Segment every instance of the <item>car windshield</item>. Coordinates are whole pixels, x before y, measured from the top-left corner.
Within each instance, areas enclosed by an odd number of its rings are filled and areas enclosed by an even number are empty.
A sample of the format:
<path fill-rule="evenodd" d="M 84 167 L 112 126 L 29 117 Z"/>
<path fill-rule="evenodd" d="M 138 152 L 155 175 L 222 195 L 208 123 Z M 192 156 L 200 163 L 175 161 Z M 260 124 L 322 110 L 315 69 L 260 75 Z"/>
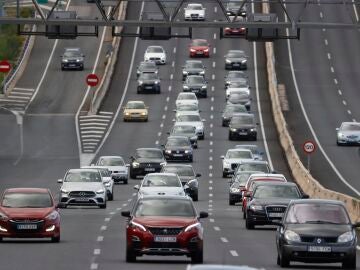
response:
<path fill-rule="evenodd" d="M 201 76 L 189 76 L 187 79 L 187 83 L 190 84 L 203 84 L 205 83 L 203 77 Z"/>
<path fill-rule="evenodd" d="M 198 106 L 193 104 L 189 104 L 187 105 L 182 105 L 177 107 L 177 111 L 198 111 Z"/>
<path fill-rule="evenodd" d="M 229 97 L 229 101 L 231 102 L 232 101 L 236 101 L 240 100 L 249 99 L 249 96 L 247 94 L 241 93 L 231 93 Z"/>
<path fill-rule="evenodd" d="M 171 187 L 180 187 L 182 186 L 179 180 L 176 176 L 172 175 L 147 175 L 144 179 L 142 185 L 142 187 L 152 187 L 156 186 Z"/>
<path fill-rule="evenodd" d="M 195 174 L 192 167 L 188 166 L 165 166 L 162 171 L 166 173 L 176 173 L 179 177 L 184 176 L 195 176 Z"/>
<path fill-rule="evenodd" d="M 163 48 L 161 47 L 148 47 L 147 52 L 150 53 L 163 53 Z"/>
<path fill-rule="evenodd" d="M 197 100 L 196 96 L 191 94 L 182 94 L 180 95 L 179 95 L 177 99 L 180 100 Z"/>
<path fill-rule="evenodd" d="M 129 102 L 126 106 L 127 109 L 145 109 L 145 105 L 144 103 L 136 102 Z"/>
<path fill-rule="evenodd" d="M 248 149 L 249 150 L 254 154 L 259 155 L 260 153 L 259 148 L 258 150 L 258 146 L 254 145 L 236 145 L 236 148 Z"/>
<path fill-rule="evenodd" d="M 53 203 L 51 197 L 48 193 L 29 193 L 7 192 L 4 196 L 2 201 L 2 205 L 3 207 L 14 208 L 45 208 L 52 207 Z"/>
<path fill-rule="evenodd" d="M 341 130 L 346 131 L 360 131 L 360 124 L 344 124 L 341 129 Z"/>
<path fill-rule="evenodd" d="M 233 116 L 231 120 L 231 124 L 238 124 L 249 125 L 253 125 L 254 123 L 254 119 L 253 117 L 243 116 Z"/>
<path fill-rule="evenodd" d="M 81 171 L 71 172 L 71 171 L 66 174 L 65 181 L 63 182 L 102 182 L 102 180 L 99 172 L 89 171 Z"/>
<path fill-rule="evenodd" d="M 226 5 L 230 8 L 236 8 L 234 7 L 240 8 L 241 4 L 236 2 L 230 2 Z"/>
<path fill-rule="evenodd" d="M 264 163 L 244 163 L 239 165 L 238 168 L 239 171 L 257 171 L 267 173 L 271 172 L 270 171 L 268 165 Z"/>
<path fill-rule="evenodd" d="M 177 121 L 184 122 L 200 122 L 201 120 L 200 116 L 198 115 L 179 115 L 177 119 Z"/>
<path fill-rule="evenodd" d="M 235 158 L 248 159 L 252 159 L 252 156 L 250 151 L 228 151 L 226 155 L 226 158 Z"/>
<path fill-rule="evenodd" d="M 207 41 L 203 40 L 193 40 L 192 45 L 193 46 L 208 46 L 208 45 Z"/>
<path fill-rule="evenodd" d="M 72 51 L 68 50 L 70 51 L 65 51 L 64 53 L 64 57 L 81 57 L 81 52 L 77 50 L 70 50 Z"/>
<path fill-rule="evenodd" d="M 202 10 L 202 6 L 200 5 L 188 5 L 188 9 L 197 10 Z"/>
<path fill-rule="evenodd" d="M 229 52 L 227 55 L 228 58 L 241 58 L 246 57 L 245 53 L 243 52 Z"/>
<path fill-rule="evenodd" d="M 186 65 L 187 68 L 195 68 L 202 69 L 203 67 L 202 63 L 198 62 L 188 62 Z"/>
<path fill-rule="evenodd" d="M 156 68 L 156 64 L 153 62 L 142 62 L 140 65 L 141 68 Z"/>
<path fill-rule="evenodd" d="M 346 211 L 342 205 L 333 204 L 329 203 L 319 203 L 316 202 L 312 203 L 305 203 L 295 204 L 291 205 L 286 217 L 286 223 L 298 223 L 302 224 L 307 223 L 311 224 L 312 223 L 320 224 L 322 223 L 345 224 L 349 224 L 350 222 L 349 218 Z"/>
<path fill-rule="evenodd" d="M 175 126 L 173 130 L 173 133 L 179 133 L 190 134 L 194 134 L 196 130 L 195 127 L 191 126 Z"/>
<path fill-rule="evenodd" d="M 225 108 L 225 112 L 228 113 L 242 113 L 247 112 L 246 107 L 243 105 L 239 105 L 237 106 L 228 106 Z"/>
<path fill-rule="evenodd" d="M 245 80 L 241 80 L 237 81 L 234 81 L 230 82 L 230 85 L 229 83 L 228 88 L 246 88 L 244 87 L 248 88 L 249 87 L 247 81 Z"/>
<path fill-rule="evenodd" d="M 245 173 L 240 173 L 236 175 L 234 180 L 235 182 L 239 182 L 241 185 L 245 186 L 245 185 L 251 174 L 255 173 L 257 172 L 249 172 Z"/>
<path fill-rule="evenodd" d="M 290 186 L 270 185 L 265 185 L 263 186 L 259 186 L 255 189 L 253 197 L 256 198 L 291 198 L 295 199 L 300 198 L 300 195 L 297 188 L 294 186 Z"/>
<path fill-rule="evenodd" d="M 179 146 L 181 147 L 186 146 L 190 146 L 190 143 L 188 139 L 186 138 L 168 138 L 166 145 L 168 147 L 172 147 Z"/>
<path fill-rule="evenodd" d="M 157 77 L 156 73 L 142 73 L 139 78 L 139 80 L 145 79 L 148 80 L 154 80 L 158 79 L 158 75 Z"/>
<path fill-rule="evenodd" d="M 104 158 L 100 160 L 99 165 L 106 166 L 125 166 L 124 160 L 120 157 L 115 157 L 111 158 Z"/>
<path fill-rule="evenodd" d="M 162 159 L 163 157 L 161 150 L 153 149 L 138 149 L 136 152 L 136 157 L 139 158 L 157 158 Z"/>
<path fill-rule="evenodd" d="M 151 199 L 143 200 L 139 201 L 136 207 L 135 212 L 135 217 L 152 216 L 170 216 L 191 217 L 195 217 L 195 211 L 191 201 L 187 200 L 173 199 Z"/>

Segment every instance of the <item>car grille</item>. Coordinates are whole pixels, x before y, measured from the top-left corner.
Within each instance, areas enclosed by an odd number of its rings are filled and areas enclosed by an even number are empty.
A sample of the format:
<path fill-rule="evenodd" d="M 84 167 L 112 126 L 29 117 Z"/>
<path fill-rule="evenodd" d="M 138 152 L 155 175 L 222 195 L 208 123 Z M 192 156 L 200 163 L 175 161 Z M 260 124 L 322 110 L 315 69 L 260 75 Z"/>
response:
<path fill-rule="evenodd" d="M 149 167 L 160 167 L 160 164 L 158 163 L 141 163 L 140 166 L 142 167 L 146 167 L 144 168 Z"/>
<path fill-rule="evenodd" d="M 156 227 L 148 227 L 149 231 L 154 235 L 177 235 L 184 229 L 182 228 L 174 228 Z"/>
<path fill-rule="evenodd" d="M 316 242 L 320 240 L 320 243 L 336 243 L 337 241 L 337 237 L 321 237 L 305 236 L 301 236 L 301 240 L 302 242 L 311 243 L 317 243 L 319 242 Z"/>
<path fill-rule="evenodd" d="M 151 57 L 148 59 L 152 60 L 157 61 L 155 60 L 160 60 L 160 58 L 158 57 Z"/>
<path fill-rule="evenodd" d="M 171 153 L 174 154 L 183 154 L 186 152 L 183 150 L 171 150 Z"/>
<path fill-rule="evenodd" d="M 234 170 L 238 167 L 239 164 L 238 163 L 234 163 L 232 164 L 231 165 L 231 169 Z"/>
<path fill-rule="evenodd" d="M 11 226 L 14 231 L 19 232 L 25 233 L 32 232 L 38 232 L 42 230 L 44 225 L 44 220 L 40 220 L 36 219 L 33 220 L 29 219 L 18 219 L 16 220 L 10 220 Z M 34 229 L 20 229 L 18 228 L 19 224 L 20 226 L 24 226 L 33 225 L 37 227 Z"/>
<path fill-rule="evenodd" d="M 95 196 L 95 192 L 89 191 L 73 191 L 69 193 L 69 197 L 75 198 L 84 197 L 93 197 Z"/>
<path fill-rule="evenodd" d="M 197 14 L 191 14 L 192 19 L 193 18 L 196 18 L 200 16 Z"/>
<path fill-rule="evenodd" d="M 169 243 L 163 242 L 165 243 L 157 242 L 153 242 L 150 247 L 151 248 L 181 248 L 180 244 L 178 243 Z"/>
<path fill-rule="evenodd" d="M 267 206 L 266 209 L 268 213 L 284 213 L 286 209 L 286 206 Z"/>

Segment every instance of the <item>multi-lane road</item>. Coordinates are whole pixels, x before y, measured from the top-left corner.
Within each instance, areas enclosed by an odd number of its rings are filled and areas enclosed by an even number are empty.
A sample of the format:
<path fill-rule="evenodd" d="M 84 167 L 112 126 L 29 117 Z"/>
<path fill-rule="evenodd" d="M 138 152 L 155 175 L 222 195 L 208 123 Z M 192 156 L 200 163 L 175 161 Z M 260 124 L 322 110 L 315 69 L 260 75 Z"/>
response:
<path fill-rule="evenodd" d="M 195 150 L 193 167 L 201 174 L 199 200 L 196 204 L 197 209 L 209 211 L 210 217 L 204 221 L 205 233 L 205 246 L 204 259 L 206 263 L 221 263 L 278 269 L 276 262 L 275 229 L 246 230 L 239 206 L 228 206 L 228 182 L 222 176 L 220 156 L 237 143 L 228 141 L 226 128 L 221 127 L 221 112 L 225 105 L 224 76 L 224 56 L 229 49 L 244 49 L 249 56 L 248 71 L 252 89 L 252 108 L 261 127 L 257 142 L 266 152 L 266 158 L 276 171 L 283 173 L 291 180 L 278 140 L 272 117 L 267 91 L 265 57 L 263 44 L 250 43 L 241 39 L 219 40 L 219 33 L 217 29 L 194 30 L 193 38 L 206 38 L 211 44 L 211 58 L 202 60 L 206 67 L 206 77 L 209 82 L 208 98 L 200 100 L 201 115 L 205 120 L 205 140 L 199 142 L 199 149 Z M 85 75 L 91 70 L 99 43 L 97 39 L 90 43 L 88 38 L 81 38 L 74 41 L 59 41 L 55 50 L 53 43 L 39 37 L 23 79 L 24 87 L 39 89 L 24 117 L 24 154 L 19 157 L 19 134 L 14 116 L 5 112 L 1 115 L 0 125 L 4 138 L 1 142 L 0 189 L 22 186 L 50 188 L 54 194 L 58 193 L 59 187 L 56 182 L 70 168 L 78 168 L 80 162 L 75 124 L 75 116 L 86 90 L 83 84 Z M 120 49 L 119 58 L 109 92 L 101 110 L 116 114 L 115 121 L 97 155 L 121 155 L 126 159 L 131 156 L 137 147 L 153 147 L 164 142 L 173 123 L 175 102 L 178 93 L 182 91 L 181 68 L 188 56 L 188 39 L 175 39 L 153 42 L 130 38 L 123 38 Z M 1 270 L 21 269 L 25 266 L 29 269 L 129 269 L 185 269 L 189 259 L 180 257 L 144 257 L 134 264 L 125 264 L 125 222 L 119 211 L 129 208 L 134 198 L 134 186 L 140 180 L 130 180 L 128 185 L 116 185 L 114 201 L 108 203 L 107 209 L 75 208 L 61 210 L 62 220 L 62 241 L 58 244 L 23 241 L 9 241 L 0 244 Z M 168 63 L 160 68 L 162 93 L 158 95 L 137 95 L 135 69 L 148 45 L 162 45 L 167 51 Z M 82 47 L 87 56 L 88 70 L 83 72 L 60 72 L 58 56 L 67 45 Z M 149 123 L 124 123 L 117 109 L 128 100 L 143 100 L 150 108 Z M 130 3 L 126 14 L 129 19 L 137 19 L 142 8 L 148 11 L 155 8 L 151 3 L 138 3 Z M 217 17 L 218 8 L 213 3 L 207 3 L 207 15 L 210 20 Z M 329 269 L 334 266 L 302 266 L 298 269 Z M 336 190 L 340 190 L 342 183 L 325 179 L 323 183 L 333 184 Z M 50 63 L 45 74 L 45 64 Z M 54 49 L 53 58 L 48 57 Z M 38 86 L 43 75 L 43 83 Z"/>

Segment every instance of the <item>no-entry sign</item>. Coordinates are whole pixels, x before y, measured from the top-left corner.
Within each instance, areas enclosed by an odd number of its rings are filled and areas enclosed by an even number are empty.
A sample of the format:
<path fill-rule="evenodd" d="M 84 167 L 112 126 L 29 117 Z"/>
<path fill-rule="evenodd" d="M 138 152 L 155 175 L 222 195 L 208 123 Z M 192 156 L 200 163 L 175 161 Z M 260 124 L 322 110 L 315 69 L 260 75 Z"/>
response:
<path fill-rule="evenodd" d="M 10 63 L 8 61 L 4 60 L 3 60 L 1 61 L 0 62 L 0 72 L 5 73 L 9 72 L 11 68 Z"/>
<path fill-rule="evenodd" d="M 306 154 L 310 154 L 314 152 L 316 150 L 316 146 L 314 142 L 310 141 L 306 141 L 303 145 L 303 149 Z"/>
<path fill-rule="evenodd" d="M 97 75 L 95 74 L 89 74 L 86 78 L 86 82 L 88 86 L 93 87 L 97 85 L 98 85 L 99 81 L 99 79 Z"/>

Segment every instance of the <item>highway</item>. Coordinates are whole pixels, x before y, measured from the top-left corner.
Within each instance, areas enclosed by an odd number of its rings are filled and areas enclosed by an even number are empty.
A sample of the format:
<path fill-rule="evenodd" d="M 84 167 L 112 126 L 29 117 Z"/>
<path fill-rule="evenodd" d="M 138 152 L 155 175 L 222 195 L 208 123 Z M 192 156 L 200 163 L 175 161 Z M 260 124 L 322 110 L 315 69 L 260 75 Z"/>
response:
<path fill-rule="evenodd" d="M 219 40 L 219 33 L 217 29 L 194 30 L 194 38 L 206 38 L 211 44 L 211 58 L 202 60 L 206 67 L 206 77 L 209 82 L 208 98 L 200 100 L 201 116 L 206 119 L 205 140 L 199 142 L 199 149 L 195 150 L 193 166 L 196 172 L 201 172 L 199 202 L 195 203 L 197 209 L 208 211 L 211 217 L 203 221 L 205 229 L 204 263 L 220 263 L 279 269 L 276 262 L 275 230 L 271 227 L 250 231 L 246 230 L 240 207 L 228 205 L 228 181 L 222 178 L 220 156 L 233 146 L 240 143 L 227 141 L 227 128 L 221 127 L 221 112 L 225 105 L 224 77 L 225 73 L 223 56 L 230 49 L 244 49 L 248 55 L 248 72 L 252 88 L 252 108 L 265 133 L 259 128 L 258 144 L 265 150 L 268 146 L 267 158 L 277 172 L 283 173 L 291 179 L 279 145 L 271 113 L 267 88 L 265 58 L 263 44 L 250 43 L 242 39 L 229 39 Z M 97 155 L 122 155 L 127 161 L 137 147 L 152 147 L 163 144 L 173 123 L 175 102 L 178 93 L 182 91 L 181 67 L 188 56 L 189 39 L 172 39 L 168 41 L 144 41 L 132 38 L 123 38 L 113 81 L 101 110 L 115 113 L 115 121 Z M 59 187 L 55 180 L 62 177 L 67 169 L 80 166 L 74 117 L 84 94 L 83 78 L 87 71 L 61 73 L 58 66 L 58 59 L 54 58 L 36 97 L 25 115 L 24 121 L 25 149 L 23 157 L 18 161 L 18 130 L 13 115 L 2 111 L 0 124 L 2 130 L 6 130 L 6 148 L 1 147 L 0 177 L 0 189 L 22 186 L 37 187 L 48 187 L 57 196 Z M 108 202 L 108 209 L 79 208 L 61 209 L 62 223 L 62 241 L 58 244 L 44 243 L 44 241 L 6 241 L 0 244 L 1 270 L 22 269 L 25 265 L 29 269 L 103 269 L 107 270 L 120 269 L 185 269 L 190 260 L 184 257 L 144 257 L 131 264 L 125 263 L 125 220 L 119 212 L 130 208 L 136 191 L 132 187 L 141 180 L 130 180 L 128 185 L 116 185 L 114 202 Z M 163 45 L 168 54 L 168 63 L 160 68 L 162 93 L 158 95 L 136 95 L 136 67 L 142 58 L 147 45 Z M 118 108 L 130 100 L 143 100 L 150 108 L 149 123 L 123 123 L 121 111 L 117 116 Z M 97 44 L 92 44 L 84 37 L 68 44 L 81 46 L 85 50 L 89 63 L 93 63 Z M 130 3 L 126 14 L 129 19 L 138 18 L 142 3 Z M 296 264 L 296 269 L 338 269 L 332 265 L 317 266 Z M 206 4 L 208 19 L 214 18 L 217 12 L 213 3 Z M 33 79 L 28 77 L 28 87 L 33 87 L 42 73 L 39 69 Z M 31 56 L 34 65 L 46 60 L 40 57 Z M 148 2 L 144 6 L 145 11 L 151 10 L 155 7 Z M 57 49 L 54 57 L 59 54 L 64 44 Z M 33 53 L 42 51 L 35 48 Z"/>

